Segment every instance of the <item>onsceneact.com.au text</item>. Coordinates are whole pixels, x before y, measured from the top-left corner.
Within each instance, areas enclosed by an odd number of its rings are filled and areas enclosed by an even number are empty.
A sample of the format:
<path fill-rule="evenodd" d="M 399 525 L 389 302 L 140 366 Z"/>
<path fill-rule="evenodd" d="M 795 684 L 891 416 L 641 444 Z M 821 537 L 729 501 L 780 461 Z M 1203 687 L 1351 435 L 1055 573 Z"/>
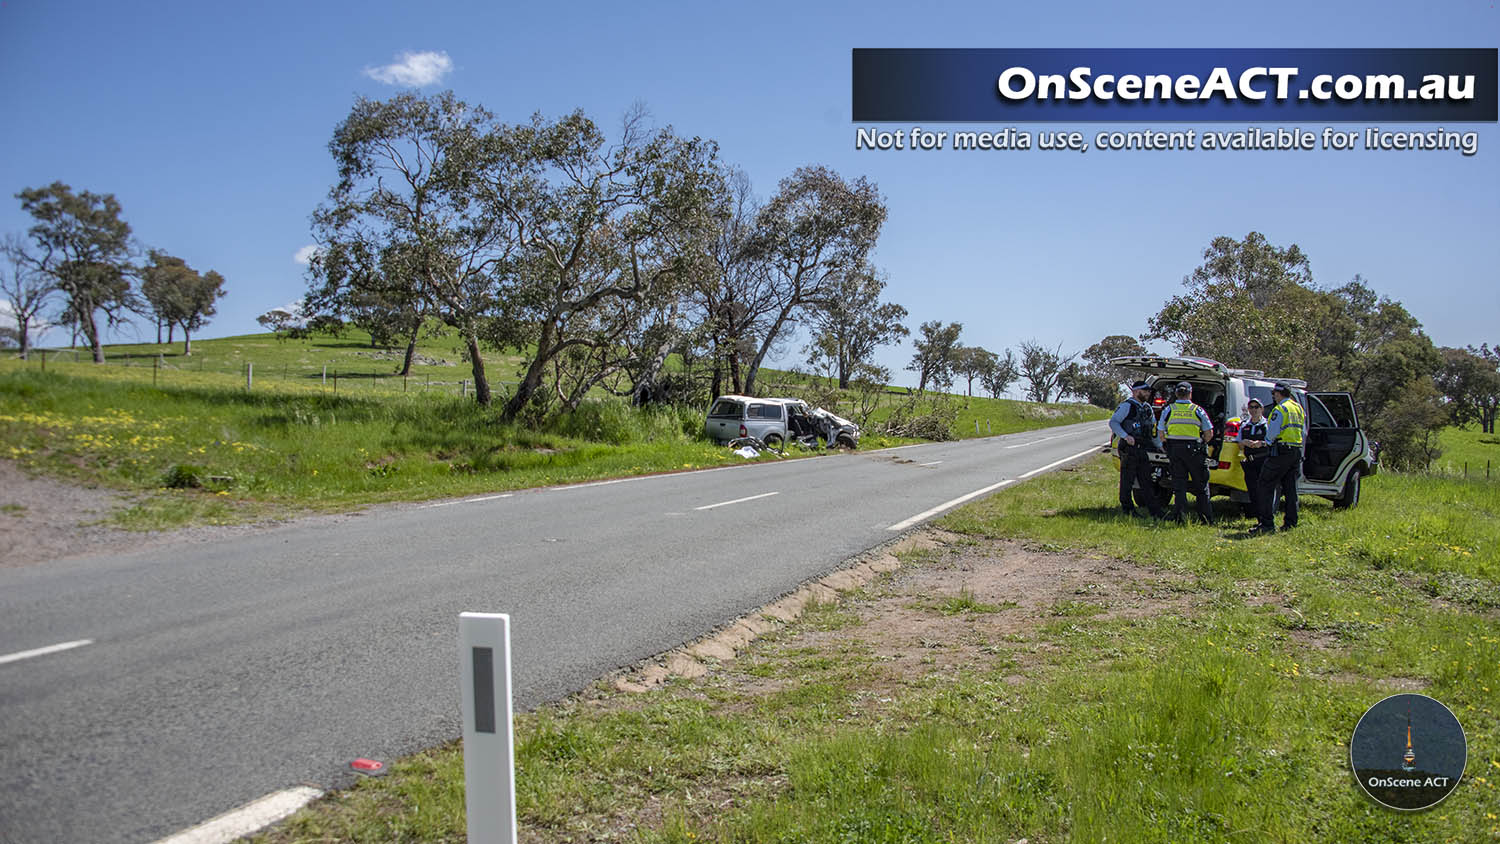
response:
<path fill-rule="evenodd" d="M 1293 89 L 1300 70 L 1295 67 L 1249 67 L 1236 73 L 1225 67 L 1214 67 L 1206 77 L 1193 74 L 1094 74 L 1092 67 L 1074 67 L 1066 74 L 1037 74 L 1028 67 L 1009 67 L 998 75 L 997 88 L 1000 98 L 1011 101 L 1030 100 L 1164 100 L 1183 101 L 1219 99 L 1278 100 L 1298 99 L 1320 101 L 1442 101 L 1473 100 L 1475 96 L 1475 76 L 1427 74 L 1412 82 L 1403 74 L 1316 74 L 1306 85 Z"/>

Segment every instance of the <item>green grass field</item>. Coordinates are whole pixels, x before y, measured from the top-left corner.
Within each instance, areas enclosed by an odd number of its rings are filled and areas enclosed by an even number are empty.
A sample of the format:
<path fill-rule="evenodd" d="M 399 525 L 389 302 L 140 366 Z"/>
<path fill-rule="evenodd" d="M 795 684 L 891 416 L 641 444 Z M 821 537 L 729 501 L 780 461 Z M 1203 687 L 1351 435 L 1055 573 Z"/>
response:
<path fill-rule="evenodd" d="M 1432 463 L 1431 472 L 1462 477 L 1466 471 L 1468 477 L 1477 479 L 1488 478 L 1500 484 L 1500 434 L 1485 434 L 1476 427 L 1462 428 L 1450 428 L 1442 430 L 1439 442 L 1443 453 Z"/>
<path fill-rule="evenodd" d="M 192 357 L 181 356 L 181 345 L 108 346 L 108 364 L 93 365 L 86 352 L 56 351 L 27 360 L 0 358 L 0 458 L 11 458 L 28 469 L 138 492 L 138 502 L 112 518 L 127 528 L 156 529 L 196 523 L 225 523 L 368 505 L 704 467 L 744 461 L 703 438 L 703 408 L 631 409 L 616 398 L 601 398 L 538 429 L 498 422 L 496 413 L 475 406 L 469 372 L 449 339 L 428 338 L 410 378 L 397 377 L 401 352 L 369 348 L 368 339 L 351 332 L 342 338 L 278 339 L 268 334 L 195 341 Z M 1013 432 L 1103 416 L 1094 408 L 973 398 L 961 412 L 957 434 L 972 436 L 978 419 L 981 434 Z M 520 358 L 496 354 L 486 360 L 498 401 L 515 374 Z M 873 449 L 913 440 L 866 434 L 860 447 Z M 810 456 L 793 447 L 788 456 Z"/>
<path fill-rule="evenodd" d="M 839 605 L 823 605 L 706 677 L 631 698 L 600 690 L 517 717 L 518 800 L 525 841 L 616 840 L 647 842 L 1062 842 L 1464 842 L 1500 840 L 1500 485 L 1384 473 L 1370 479 L 1359 508 L 1341 512 L 1309 499 L 1299 532 L 1236 540 L 1249 521 L 1210 527 L 1164 527 L 1114 514 L 1114 471 L 1103 457 L 1074 470 L 1044 476 L 954 512 L 941 525 L 964 536 L 957 549 L 908 555 L 906 572 L 944 566 L 944 554 L 976 553 L 1018 540 L 1031 550 L 1141 565 L 1142 587 L 1171 608 L 1123 618 L 1106 612 L 1089 594 L 1058 601 L 1035 628 L 998 636 L 970 632 L 922 644 L 908 664 L 890 638 L 835 640 L 830 632 L 857 626 L 864 607 L 893 587 L 878 581 Z M 1410 815 L 1382 809 L 1359 793 L 1347 768 L 1348 736 L 1363 710 L 1388 694 L 1416 689 L 1451 706 L 1468 734 L 1468 769 L 1460 788 L 1435 809 Z M 461 753 L 452 745 L 398 762 L 391 775 L 318 802 L 262 842 L 462 840 L 464 825 Z M 962 624 L 1015 611 L 959 589 L 901 604 L 909 612 Z M 945 669 L 932 656 L 961 646 L 978 655 L 974 662 Z M 912 665 L 893 685 L 886 665 Z"/>

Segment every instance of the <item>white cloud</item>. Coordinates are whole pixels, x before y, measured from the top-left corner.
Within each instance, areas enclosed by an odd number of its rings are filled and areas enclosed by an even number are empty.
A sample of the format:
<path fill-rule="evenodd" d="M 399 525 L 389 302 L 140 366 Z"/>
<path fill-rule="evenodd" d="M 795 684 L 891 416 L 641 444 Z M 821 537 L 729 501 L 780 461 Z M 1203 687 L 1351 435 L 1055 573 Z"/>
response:
<path fill-rule="evenodd" d="M 363 72 L 366 76 L 385 84 L 409 87 L 420 87 L 436 83 L 452 70 L 452 61 L 445 51 L 429 51 L 415 52 L 407 51 L 399 54 L 393 63 L 378 67 L 366 67 Z"/>
<path fill-rule="evenodd" d="M 294 254 L 293 259 L 296 263 L 306 266 L 310 264 L 311 259 L 317 255 L 319 248 L 313 244 L 309 244 L 298 249 Z"/>

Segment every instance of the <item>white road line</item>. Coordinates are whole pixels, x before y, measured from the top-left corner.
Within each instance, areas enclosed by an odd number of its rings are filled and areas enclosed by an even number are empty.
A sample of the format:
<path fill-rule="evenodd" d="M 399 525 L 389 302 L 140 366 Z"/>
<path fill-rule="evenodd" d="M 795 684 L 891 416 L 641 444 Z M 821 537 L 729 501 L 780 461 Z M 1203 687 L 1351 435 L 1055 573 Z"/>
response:
<path fill-rule="evenodd" d="M 68 650 L 92 644 L 94 640 L 87 639 L 67 642 L 30 650 L 0 656 L 0 664 L 8 663 Z"/>
<path fill-rule="evenodd" d="M 168 837 L 159 840 L 156 844 L 226 844 L 286 818 L 304 806 L 323 795 L 321 790 L 304 785 L 275 792 L 243 806 Z"/>
<path fill-rule="evenodd" d="M 432 508 L 467 503 L 475 503 L 506 498 L 513 497 L 511 492 L 506 494 L 502 494 L 478 497 L 453 501 L 448 501 L 425 505 L 421 509 Z"/>
<path fill-rule="evenodd" d="M 1059 438 L 1063 435 L 1054 435 L 1013 445 L 1006 446 L 1003 448 L 1012 449 L 1031 445 Z"/>
<path fill-rule="evenodd" d="M 888 531 L 896 532 L 904 530 L 920 522 L 979 496 L 1025 479 L 1088 454 L 1096 452 L 1100 446 L 1094 446 L 1087 450 L 1022 474 L 1018 479 L 1008 479 L 969 493 L 939 505 L 888 527 Z"/>
<path fill-rule="evenodd" d="M 938 460 L 940 461 L 934 461 L 918 464 L 920 466 L 932 466 L 940 464 L 945 461 Z"/>
<path fill-rule="evenodd" d="M 888 527 L 887 531 L 902 531 L 921 521 L 945 511 L 976 497 L 998 489 L 1016 482 L 1014 479 L 1008 479 L 969 493 L 939 505 Z"/>
<path fill-rule="evenodd" d="M 698 507 L 693 508 L 698 511 L 708 510 L 724 506 L 760 499 L 779 494 L 779 492 L 774 491 L 765 493 Z"/>
<path fill-rule="evenodd" d="M 1098 452 L 1101 446 L 1096 445 L 1086 450 L 1030 471 L 1020 475 L 1019 479 L 1025 479 L 1078 458 L 1089 454 Z"/>

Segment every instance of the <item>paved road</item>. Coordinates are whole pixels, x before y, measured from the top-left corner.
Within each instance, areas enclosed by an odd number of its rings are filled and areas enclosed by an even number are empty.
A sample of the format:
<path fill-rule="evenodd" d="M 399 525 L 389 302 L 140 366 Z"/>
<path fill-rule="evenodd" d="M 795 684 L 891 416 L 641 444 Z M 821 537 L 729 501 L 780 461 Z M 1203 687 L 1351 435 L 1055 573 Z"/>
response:
<path fill-rule="evenodd" d="M 943 503 L 1070 458 L 1106 441 L 1107 429 L 1097 422 L 1000 437 L 523 492 L 425 505 L 383 507 L 338 521 L 293 524 L 226 541 L 77 558 L 0 572 L 0 842 L 138 842 L 155 840 L 274 791 L 305 783 L 325 788 L 348 784 L 347 761 L 359 756 L 393 758 L 458 736 L 457 614 L 466 610 L 511 613 L 517 704 L 526 708 L 577 691 L 603 674 L 681 644 L 773 599 L 862 551 L 894 537 L 912 518 Z M 83 640 L 90 643 L 27 657 L 22 653 Z"/>

